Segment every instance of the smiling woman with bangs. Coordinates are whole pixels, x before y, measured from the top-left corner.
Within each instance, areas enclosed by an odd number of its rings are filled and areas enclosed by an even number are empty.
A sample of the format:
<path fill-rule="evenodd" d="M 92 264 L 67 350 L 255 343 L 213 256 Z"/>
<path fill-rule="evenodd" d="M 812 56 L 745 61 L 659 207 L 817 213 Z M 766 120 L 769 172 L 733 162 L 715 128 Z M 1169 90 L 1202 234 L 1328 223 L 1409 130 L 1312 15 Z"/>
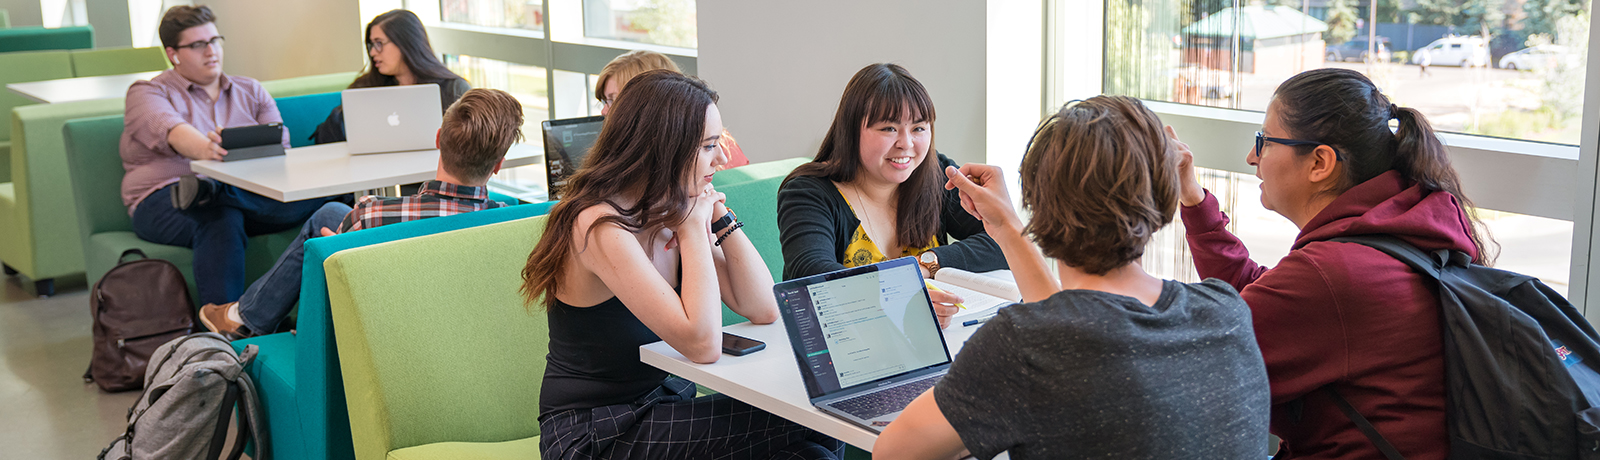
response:
<path fill-rule="evenodd" d="M 926 278 L 944 266 L 979 272 L 1008 268 L 1003 255 L 980 222 L 962 210 L 956 190 L 945 191 L 942 169 L 955 163 L 933 149 L 935 109 L 926 88 L 899 65 L 882 63 L 868 66 L 857 72 L 847 85 L 832 124 L 813 162 L 801 165 L 786 178 L 778 194 L 778 217 L 784 262 L 784 279 L 792 279 L 909 256 L 917 256 Z M 949 293 L 930 291 L 942 328 L 963 300 Z M 930 152 L 938 158 L 928 162 Z"/>

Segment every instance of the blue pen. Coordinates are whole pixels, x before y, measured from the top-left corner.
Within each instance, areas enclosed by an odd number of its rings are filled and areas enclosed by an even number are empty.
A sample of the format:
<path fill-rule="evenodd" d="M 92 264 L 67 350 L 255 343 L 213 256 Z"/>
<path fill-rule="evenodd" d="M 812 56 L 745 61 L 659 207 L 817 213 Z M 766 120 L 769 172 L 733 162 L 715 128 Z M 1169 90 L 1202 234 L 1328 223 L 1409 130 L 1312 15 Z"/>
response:
<path fill-rule="evenodd" d="M 998 315 L 991 315 L 984 317 L 970 320 L 963 322 L 963 327 L 969 327 L 982 324 L 993 318 Z"/>

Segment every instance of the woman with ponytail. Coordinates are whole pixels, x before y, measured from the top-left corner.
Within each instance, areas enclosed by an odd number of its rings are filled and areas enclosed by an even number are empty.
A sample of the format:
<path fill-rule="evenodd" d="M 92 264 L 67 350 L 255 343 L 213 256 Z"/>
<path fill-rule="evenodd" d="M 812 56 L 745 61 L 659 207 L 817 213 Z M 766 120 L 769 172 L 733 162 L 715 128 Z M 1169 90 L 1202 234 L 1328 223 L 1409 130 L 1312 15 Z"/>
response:
<path fill-rule="evenodd" d="M 1384 458 L 1323 388 L 1332 387 L 1408 459 L 1444 459 L 1448 455 L 1439 299 L 1431 282 L 1390 256 L 1360 244 L 1329 241 L 1343 236 L 1388 235 L 1428 251 L 1445 249 L 1465 252 L 1484 265 L 1492 259 L 1487 235 L 1482 234 L 1444 147 L 1420 112 L 1392 104 L 1365 75 L 1344 69 L 1320 69 L 1298 74 L 1278 87 L 1247 159 L 1262 180 L 1261 204 L 1294 222 L 1301 229 L 1289 254 L 1271 269 L 1251 261 L 1246 247 L 1226 229 L 1229 219 L 1221 212 L 1216 198 L 1198 185 L 1187 145 L 1176 143 L 1182 154 L 1181 214 L 1199 275 L 1228 282 L 1239 290 L 1251 309 L 1255 333 L 1267 366 L 1272 395 L 1271 431 L 1284 440 L 1285 458 Z"/>

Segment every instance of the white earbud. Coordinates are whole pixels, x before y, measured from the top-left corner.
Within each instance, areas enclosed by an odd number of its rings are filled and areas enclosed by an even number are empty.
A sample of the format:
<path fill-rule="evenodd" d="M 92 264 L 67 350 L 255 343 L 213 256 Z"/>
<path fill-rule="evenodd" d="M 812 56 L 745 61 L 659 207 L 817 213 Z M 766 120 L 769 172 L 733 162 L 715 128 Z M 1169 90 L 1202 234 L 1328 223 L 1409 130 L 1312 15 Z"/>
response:
<path fill-rule="evenodd" d="M 175 54 L 172 58 L 173 65 L 176 66 L 180 64 L 178 57 Z"/>

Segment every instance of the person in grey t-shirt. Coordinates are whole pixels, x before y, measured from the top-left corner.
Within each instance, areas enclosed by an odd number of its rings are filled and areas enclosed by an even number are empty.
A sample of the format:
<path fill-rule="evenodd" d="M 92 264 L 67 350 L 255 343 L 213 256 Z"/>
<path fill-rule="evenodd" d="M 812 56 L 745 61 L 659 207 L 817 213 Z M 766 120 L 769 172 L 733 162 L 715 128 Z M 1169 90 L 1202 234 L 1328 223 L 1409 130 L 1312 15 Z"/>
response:
<path fill-rule="evenodd" d="M 1133 458 L 1258 459 L 1267 457 L 1270 394 L 1264 362 L 1255 341 L 1248 307 L 1233 288 L 1217 280 L 1191 284 L 1155 278 L 1137 263 L 1153 233 L 1173 220 L 1178 200 L 1180 156 L 1155 115 L 1133 98 L 1100 96 L 1068 105 L 1040 125 L 1021 164 L 1022 202 L 1034 215 L 1025 227 L 1013 209 L 1000 168 L 980 164 L 947 169 L 950 187 L 960 188 L 962 207 L 982 220 L 1014 272 L 1025 303 L 1004 308 L 967 342 L 945 378 L 911 403 L 874 444 L 874 458 L 953 458 L 969 454 L 985 460 L 1005 451 L 1013 458 Z M 1051 276 L 1044 255 L 1056 260 L 1059 278 Z"/>

